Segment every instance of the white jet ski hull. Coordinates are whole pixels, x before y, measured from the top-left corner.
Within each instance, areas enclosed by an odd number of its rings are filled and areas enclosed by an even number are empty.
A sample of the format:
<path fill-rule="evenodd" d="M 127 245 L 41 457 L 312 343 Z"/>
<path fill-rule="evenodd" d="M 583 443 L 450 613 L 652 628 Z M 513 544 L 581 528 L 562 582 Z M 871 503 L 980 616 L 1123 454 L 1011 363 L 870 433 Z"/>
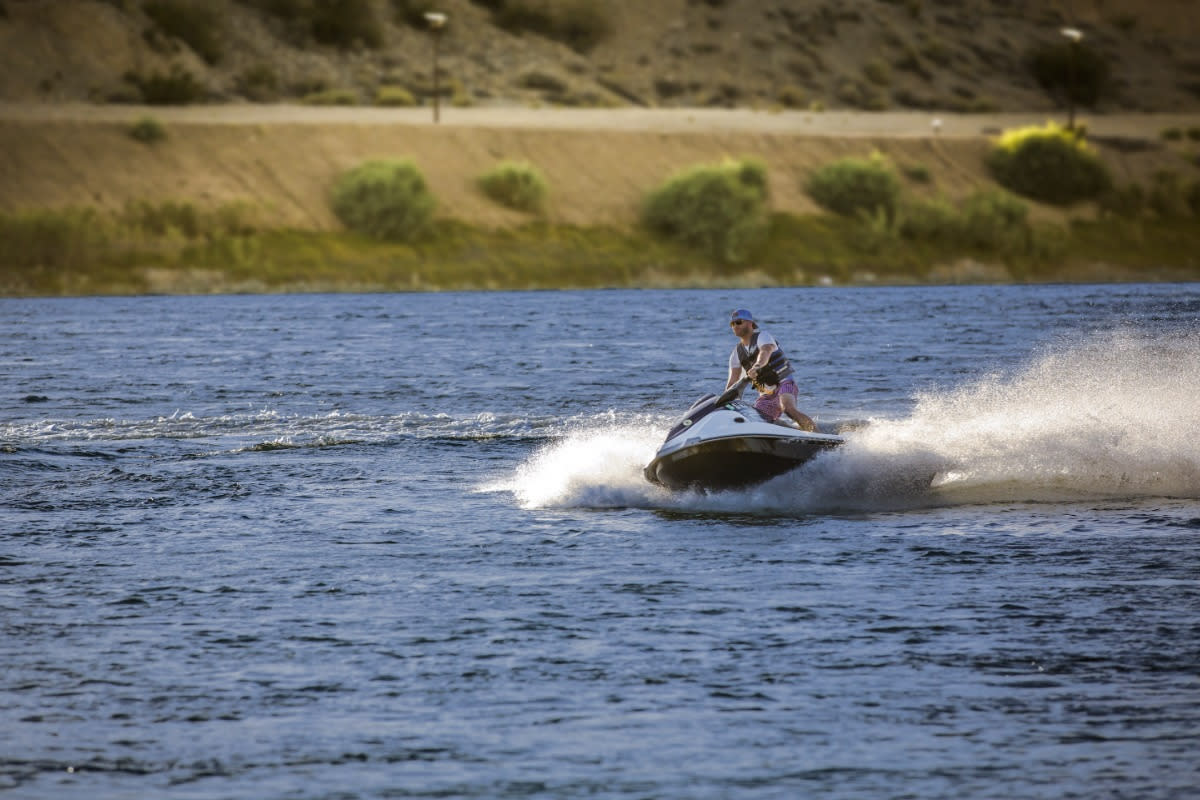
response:
<path fill-rule="evenodd" d="M 760 483 L 799 467 L 821 453 L 845 443 L 843 437 L 833 434 L 804 432 L 785 424 L 770 422 L 751 406 L 737 400 L 720 403 L 721 398 L 702 398 L 673 428 L 653 459 L 644 469 L 644 476 L 651 482 L 673 489 L 697 489 L 709 491 L 740 488 Z"/>

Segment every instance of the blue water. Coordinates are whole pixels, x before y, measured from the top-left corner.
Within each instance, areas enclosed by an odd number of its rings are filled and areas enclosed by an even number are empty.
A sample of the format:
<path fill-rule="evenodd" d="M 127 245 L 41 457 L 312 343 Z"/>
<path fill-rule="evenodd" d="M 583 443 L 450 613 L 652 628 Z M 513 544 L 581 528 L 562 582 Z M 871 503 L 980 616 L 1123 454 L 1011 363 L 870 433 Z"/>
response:
<path fill-rule="evenodd" d="M 0 795 L 16 798 L 900 798 L 1196 798 L 1200 763 L 1200 285 L 1069 286 L 0 300 Z M 698 396 L 721 388 L 732 337 L 724 321 L 733 307 L 751 307 L 794 360 L 802 387 L 801 408 L 819 420 L 865 420 L 842 449 L 756 489 L 726 494 L 671 494 L 643 482 L 640 472 L 674 418 Z M 914 491 L 912 476 L 937 470 L 933 487 Z"/>

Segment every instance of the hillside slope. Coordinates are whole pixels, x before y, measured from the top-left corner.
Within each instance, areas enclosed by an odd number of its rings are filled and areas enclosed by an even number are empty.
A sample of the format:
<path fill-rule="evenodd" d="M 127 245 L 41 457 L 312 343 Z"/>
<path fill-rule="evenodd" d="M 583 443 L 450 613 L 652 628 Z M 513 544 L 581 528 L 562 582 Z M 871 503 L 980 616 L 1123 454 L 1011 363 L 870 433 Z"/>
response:
<path fill-rule="evenodd" d="M 628 226 L 635 224 L 642 197 L 677 169 L 732 156 L 760 158 L 768 165 L 772 208 L 798 214 L 818 211 L 802 188 L 814 170 L 838 158 L 883 151 L 900 167 L 921 167 L 929 176 L 910 190 L 959 198 L 991 181 L 983 162 L 990 140 L 980 132 L 1036 121 L 1016 115 L 948 116 L 941 134 L 932 135 L 926 114 L 890 112 L 884 114 L 722 111 L 455 109 L 436 127 L 423 110 L 313 109 L 295 106 L 226 106 L 203 109 L 165 109 L 161 113 L 168 139 L 148 146 L 128 134 L 133 108 L 92 109 L 63 105 L 51 116 L 35 105 L 27 116 L 0 109 L 0 212 L 88 206 L 117 212 L 129 203 L 187 201 L 204 208 L 243 203 L 264 214 L 272 225 L 321 230 L 339 229 L 330 207 L 329 192 L 339 173 L 380 156 L 410 158 L 423 170 L 439 202 L 439 215 L 493 228 L 528 222 L 528 217 L 490 202 L 476 187 L 477 176 L 503 159 L 533 161 L 545 174 L 551 193 L 544 219 L 555 224 Z M 1200 127 L 1200 115 L 1110 115 L 1093 120 L 1093 138 L 1119 182 L 1145 181 L 1164 169 L 1193 180 L 1197 170 L 1180 157 L 1188 145 L 1161 143 L 1156 133 L 1165 125 Z M 1037 213 L 1057 215 L 1058 211 L 1040 207 Z"/>
<path fill-rule="evenodd" d="M 1064 44 L 1060 29 L 1072 25 L 1084 31 L 1084 45 L 1102 59 L 1112 74 L 1095 106 L 1099 112 L 1200 110 L 1200 18 L 1193 0 L 1077 0 L 1046 3 L 1039 0 L 608 0 L 592 3 L 596 42 L 574 48 L 532 31 L 499 27 L 495 0 L 359 0 L 368 5 L 378 45 L 319 45 L 309 31 L 263 9 L 282 6 L 257 0 L 164 0 L 141 2 L 86 0 L 0 0 L 0 101 L 144 101 L 146 83 L 156 77 L 184 75 L 195 84 L 194 100 L 207 102 L 295 100 L 322 91 L 341 90 L 343 99 L 372 104 L 380 87 L 401 87 L 423 101 L 432 95 L 431 36 L 409 22 L 425 6 L 446 12 L 450 19 L 440 43 L 441 85 L 449 100 L 460 104 L 677 107 L 922 108 L 956 111 L 1047 110 L 1063 105 L 1034 80 L 1027 62 L 1036 47 Z M 146 10 L 190 4 L 208 9 L 207 38 L 164 30 L 163 16 Z M 529 5 L 549 0 L 505 0 Z"/>

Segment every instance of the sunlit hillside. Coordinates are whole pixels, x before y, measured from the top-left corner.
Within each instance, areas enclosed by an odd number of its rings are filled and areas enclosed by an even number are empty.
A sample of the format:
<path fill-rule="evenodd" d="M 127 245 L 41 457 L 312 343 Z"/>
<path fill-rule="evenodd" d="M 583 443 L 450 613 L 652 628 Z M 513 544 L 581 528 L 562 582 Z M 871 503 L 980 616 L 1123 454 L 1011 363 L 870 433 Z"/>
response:
<path fill-rule="evenodd" d="M 0 100 L 197 103 L 241 101 L 400 105 L 427 102 L 433 93 L 433 39 L 423 14 L 434 9 L 449 16 L 439 40 L 439 92 L 458 105 L 855 108 L 871 110 L 921 108 L 961 111 L 1040 110 L 1062 106 L 1071 79 L 1082 102 L 1098 111 L 1200 109 L 1200 18 L 1193 0 L 1078 0 L 1069 3 L 1029 0 L 317 0 L 0 0 Z M 1063 28 L 1077 28 L 1083 37 L 1075 46 L 1063 36 Z"/>

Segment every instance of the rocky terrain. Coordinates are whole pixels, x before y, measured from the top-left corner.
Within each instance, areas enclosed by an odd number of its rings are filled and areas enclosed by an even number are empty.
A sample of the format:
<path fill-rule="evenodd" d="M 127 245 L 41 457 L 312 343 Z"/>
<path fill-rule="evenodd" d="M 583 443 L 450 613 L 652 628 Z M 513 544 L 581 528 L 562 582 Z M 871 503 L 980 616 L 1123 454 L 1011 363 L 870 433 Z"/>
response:
<path fill-rule="evenodd" d="M 893 110 L 920 109 L 973 112 L 1052 110 L 1064 106 L 1063 89 L 1040 85 L 1030 65 L 1037 52 L 1068 46 L 1062 28 L 1078 28 L 1084 56 L 1107 72 L 1089 105 L 1097 112 L 1199 110 L 1200 106 L 1200 15 L 1193 0 L 602 0 L 149 0 L 0 0 L 0 100 L 10 102 L 193 102 L 428 103 L 433 93 L 433 39 L 422 14 L 433 9 L 449 16 L 439 40 L 439 88 L 447 103 L 461 106 L 718 107 Z M 312 21 L 321 9 L 337 11 L 330 19 Z"/>

